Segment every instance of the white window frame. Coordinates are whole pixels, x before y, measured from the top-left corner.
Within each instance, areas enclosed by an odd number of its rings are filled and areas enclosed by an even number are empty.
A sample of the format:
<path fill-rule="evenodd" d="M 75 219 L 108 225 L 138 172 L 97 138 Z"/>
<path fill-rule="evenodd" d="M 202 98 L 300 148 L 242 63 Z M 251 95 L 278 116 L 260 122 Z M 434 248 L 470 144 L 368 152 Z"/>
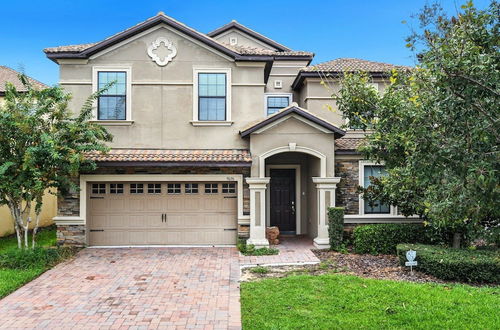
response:
<path fill-rule="evenodd" d="M 232 101 L 231 95 L 232 91 L 231 68 L 215 68 L 193 67 L 193 119 L 191 122 L 193 126 L 229 126 L 232 124 L 231 115 L 231 107 Z M 198 93 L 199 89 L 198 84 L 198 73 L 222 73 L 226 74 L 226 121 L 200 121 L 198 117 L 199 113 L 199 102 Z"/>
<path fill-rule="evenodd" d="M 270 116 L 267 112 L 267 101 L 269 97 L 288 97 L 289 101 L 289 106 L 292 104 L 293 100 L 293 94 L 291 93 L 265 93 L 264 96 L 264 116 L 266 117 Z"/>
<path fill-rule="evenodd" d="M 94 102 L 93 113 L 92 112 L 93 121 L 118 125 L 123 124 L 127 125 L 133 122 L 132 115 L 132 70 L 131 66 L 92 66 L 92 93 L 98 92 L 98 72 L 113 72 L 117 71 L 122 72 L 126 72 L 126 116 L 125 120 L 99 120 L 98 115 L 97 100 Z"/>
<path fill-rule="evenodd" d="M 390 207 L 389 213 L 371 214 L 366 214 L 364 210 L 365 206 L 365 200 L 362 198 L 362 194 L 359 194 L 359 215 L 365 215 L 376 218 L 377 217 L 384 218 L 390 216 L 397 216 L 397 208 L 391 204 Z M 364 187 L 364 170 L 365 166 L 385 166 L 385 163 L 379 163 L 367 160 L 359 160 L 359 186 Z"/>

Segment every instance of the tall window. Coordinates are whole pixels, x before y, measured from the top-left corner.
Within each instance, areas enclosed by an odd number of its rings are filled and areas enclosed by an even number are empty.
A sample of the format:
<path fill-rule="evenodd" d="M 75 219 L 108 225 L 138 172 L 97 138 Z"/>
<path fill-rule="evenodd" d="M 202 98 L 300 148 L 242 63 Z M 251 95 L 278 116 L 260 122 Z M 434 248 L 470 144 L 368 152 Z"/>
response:
<path fill-rule="evenodd" d="M 365 189 L 371 185 L 371 181 L 370 177 L 379 178 L 385 176 L 386 172 L 384 166 L 378 165 L 364 165 L 364 176 L 363 181 Z M 390 205 L 383 204 L 378 201 L 374 202 L 373 206 L 370 206 L 368 201 L 364 201 L 364 214 L 390 214 Z"/>
<path fill-rule="evenodd" d="M 225 73 L 199 73 L 198 76 L 198 120 L 203 121 L 226 121 L 226 91 L 227 81 Z"/>
<path fill-rule="evenodd" d="M 290 97 L 288 96 L 267 96 L 266 107 L 266 109 L 267 115 L 271 115 L 288 106 L 289 106 L 290 102 Z"/>
<path fill-rule="evenodd" d="M 98 71 L 98 89 L 102 89 L 109 83 L 113 82 L 115 83 L 98 97 L 98 120 L 126 120 L 126 91 L 127 83 L 126 81 L 127 77 L 126 72 L 116 71 Z"/>

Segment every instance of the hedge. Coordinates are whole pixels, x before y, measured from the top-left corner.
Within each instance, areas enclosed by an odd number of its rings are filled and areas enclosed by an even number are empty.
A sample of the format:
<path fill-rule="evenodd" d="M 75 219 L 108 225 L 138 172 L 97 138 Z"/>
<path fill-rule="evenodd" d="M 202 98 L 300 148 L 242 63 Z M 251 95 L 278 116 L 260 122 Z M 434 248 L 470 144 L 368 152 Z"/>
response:
<path fill-rule="evenodd" d="M 329 225 L 328 229 L 329 237 L 330 249 L 337 251 L 343 248 L 342 239 L 343 239 L 344 221 L 344 208 L 340 207 L 330 207 L 328 210 L 328 221 Z"/>
<path fill-rule="evenodd" d="M 355 227 L 353 233 L 353 239 L 354 251 L 357 253 L 384 254 L 395 254 L 397 244 L 404 243 L 431 243 L 431 240 L 424 226 L 420 224 L 372 224 L 370 225 L 363 225 Z"/>
<path fill-rule="evenodd" d="M 415 244 L 398 244 L 397 251 L 400 263 L 403 266 L 406 260 L 406 251 L 411 249 L 416 251 L 416 260 L 418 264 L 415 269 L 444 280 L 450 280 L 463 282 L 500 284 L 500 253 L 498 249 L 494 250 L 479 250 L 455 249 L 431 245 Z"/>

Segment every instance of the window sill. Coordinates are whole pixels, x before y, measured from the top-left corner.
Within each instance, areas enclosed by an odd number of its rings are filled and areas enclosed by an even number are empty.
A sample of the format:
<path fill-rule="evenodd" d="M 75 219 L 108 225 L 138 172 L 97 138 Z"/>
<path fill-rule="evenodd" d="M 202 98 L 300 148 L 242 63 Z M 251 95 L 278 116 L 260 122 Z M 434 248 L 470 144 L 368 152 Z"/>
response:
<path fill-rule="evenodd" d="M 194 126 L 230 126 L 234 123 L 231 121 L 191 121 L 191 124 Z"/>
<path fill-rule="evenodd" d="M 91 122 L 106 126 L 130 126 L 135 122 L 132 120 L 91 120 Z"/>

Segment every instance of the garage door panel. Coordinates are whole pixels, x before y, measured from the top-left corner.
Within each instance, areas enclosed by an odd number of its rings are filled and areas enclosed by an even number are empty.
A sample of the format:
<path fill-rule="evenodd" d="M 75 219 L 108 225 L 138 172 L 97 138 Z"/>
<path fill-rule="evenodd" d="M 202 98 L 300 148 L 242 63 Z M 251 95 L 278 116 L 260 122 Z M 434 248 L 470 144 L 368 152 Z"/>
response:
<path fill-rule="evenodd" d="M 110 187 L 107 182 L 106 192 L 90 196 L 99 197 L 88 200 L 89 228 L 103 231 L 89 233 L 89 244 L 94 245 L 132 245 L 163 244 L 180 245 L 184 244 L 193 245 L 236 244 L 236 232 L 237 222 L 237 199 L 221 193 L 220 184 L 218 193 L 204 193 L 203 184 L 199 183 L 199 193 L 188 193 L 182 184 L 180 193 L 168 194 L 164 182 L 160 193 L 156 194 L 150 193 L 146 190 L 147 182 L 143 193 L 131 193 L 130 184 L 124 184 L 123 193 L 109 193 Z M 161 215 L 166 214 L 166 219 Z"/>

